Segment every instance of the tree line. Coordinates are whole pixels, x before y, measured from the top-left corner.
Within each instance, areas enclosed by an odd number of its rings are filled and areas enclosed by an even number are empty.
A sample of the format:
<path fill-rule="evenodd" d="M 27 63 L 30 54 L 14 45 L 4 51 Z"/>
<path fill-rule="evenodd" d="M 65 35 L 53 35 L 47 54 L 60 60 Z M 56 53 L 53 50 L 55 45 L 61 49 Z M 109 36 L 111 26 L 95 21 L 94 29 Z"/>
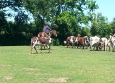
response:
<path fill-rule="evenodd" d="M 43 30 L 43 26 L 45 22 L 48 22 L 49 23 L 51 28 L 56 30 L 58 35 L 58 37 L 53 37 L 53 45 L 63 45 L 63 41 L 67 38 L 65 37 L 72 35 L 77 36 L 77 34 L 81 34 L 83 36 L 87 35 L 88 36 L 92 36 L 97 35 L 101 37 L 103 36 L 105 37 L 109 37 L 109 35 L 111 35 L 115 33 L 115 17 L 112 22 L 108 22 L 108 21 L 107 17 L 103 16 L 102 13 L 95 13 L 95 10 L 99 8 L 99 7 L 95 0 L 1 0 L 0 3 L 0 45 L 29 45 L 30 43 L 30 38 L 33 36 L 37 36 L 37 34 Z M 14 21 L 7 21 L 6 17 L 13 17 L 14 19 Z M 7 9 L 10 9 L 18 14 L 14 15 L 10 12 L 9 13 Z M 35 20 L 31 21 L 33 17 L 33 19 Z"/>

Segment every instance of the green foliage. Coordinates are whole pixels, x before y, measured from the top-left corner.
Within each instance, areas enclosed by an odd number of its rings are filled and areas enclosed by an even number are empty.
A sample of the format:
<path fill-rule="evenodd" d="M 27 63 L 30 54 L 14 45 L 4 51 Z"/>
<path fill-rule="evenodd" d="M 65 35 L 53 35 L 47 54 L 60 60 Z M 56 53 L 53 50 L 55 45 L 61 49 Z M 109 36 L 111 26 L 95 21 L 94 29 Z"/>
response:
<path fill-rule="evenodd" d="M 62 0 L 56 1 L 52 0 L 48 1 L 44 0 L 23 0 L 24 4 L 24 5 L 26 8 L 27 9 L 35 16 L 36 19 L 38 15 L 42 18 L 44 22 L 47 21 L 49 21 L 53 23 L 58 19 L 62 19 L 62 17 L 62 15 L 61 17 L 61 18 L 59 18 L 61 13 L 61 15 L 63 14 L 63 16 L 66 12 L 67 13 L 69 14 L 65 16 L 63 19 L 64 22 L 67 22 L 67 20 L 70 21 L 66 24 L 70 24 L 67 26 L 70 26 L 71 19 L 66 19 L 65 17 L 67 17 L 69 15 L 72 19 L 73 21 L 73 17 L 74 18 L 78 19 L 76 23 L 76 24 L 81 21 L 83 22 L 81 23 L 86 23 L 88 22 L 88 18 L 87 17 L 83 12 L 84 10 L 88 10 L 87 6 L 91 5 L 94 6 L 98 6 L 92 2 L 94 1 L 90 1 L 78 0 L 80 1 L 76 0 Z M 94 11 L 92 10 L 97 8 L 98 7 L 94 7 L 91 9 L 90 10 Z M 82 20 L 79 20 L 78 18 L 81 17 L 80 19 Z"/>
<path fill-rule="evenodd" d="M 7 23 L 6 19 L 5 18 L 5 13 L 2 11 L 0 11 L 0 31 L 6 31 Z"/>
<path fill-rule="evenodd" d="M 62 13 L 57 17 L 57 21 L 61 22 L 60 23 L 60 24 L 65 23 L 67 23 L 68 26 L 72 27 L 72 24 L 75 24 L 77 21 L 77 19 L 69 13 L 68 12 L 64 12 Z"/>
<path fill-rule="evenodd" d="M 89 36 L 96 35 L 108 37 L 110 36 L 108 35 L 115 33 L 115 19 L 110 23 L 109 24 L 107 18 L 100 13 L 96 14 L 95 15 L 94 11 L 99 8 L 98 5 L 95 0 L 4 0 L 0 1 L 0 22 L 1 20 L 0 27 L 0 34 L 3 33 L 2 36 L 2 38 L 10 40 L 10 39 L 17 40 L 17 44 L 21 42 L 17 39 L 19 38 L 16 39 L 16 36 L 23 40 L 28 44 L 29 41 L 28 41 L 32 35 L 36 35 L 43 30 L 43 26 L 45 22 L 47 22 L 51 23 L 51 28 L 57 30 L 58 36 L 58 37 L 53 40 L 55 45 L 62 45 L 64 40 L 68 37 L 66 36 L 74 35 L 76 36 L 79 32 L 82 36 L 87 35 Z M 8 7 L 12 9 L 13 11 L 17 12 L 17 15 L 13 18 L 15 18 L 15 22 L 14 23 L 10 22 L 7 22 L 5 17 L 12 16 L 10 13 L 6 13 L 6 11 L 8 11 L 3 9 L 7 7 Z M 34 20 L 33 22 L 29 24 L 28 21 L 30 21 L 30 13 Z M 10 34 L 10 36 L 7 35 Z M 9 36 L 8 37 L 8 38 L 5 37 Z M 3 44 L 4 40 L 2 43 Z M 20 38 L 19 36 L 20 34 Z M 28 13 L 25 13 L 26 12 Z M 82 26 L 83 25 L 85 26 Z"/>
<path fill-rule="evenodd" d="M 2 6 L 3 8 L 8 7 L 13 8 L 18 7 L 22 7 L 23 5 L 23 4 L 22 0 L 1 0 Z"/>
<path fill-rule="evenodd" d="M 94 13 L 92 21 L 91 34 L 94 35 L 98 35 L 102 37 L 109 37 L 109 36 L 111 33 L 110 24 L 108 23 L 108 19 L 105 17 L 101 15 L 103 14 L 99 13 L 97 15 L 95 14 Z"/>
<path fill-rule="evenodd" d="M 115 32 L 115 18 L 113 18 L 113 21 L 111 23 L 111 29 L 110 29 L 112 34 L 114 34 Z"/>
<path fill-rule="evenodd" d="M 86 1 L 88 5 L 88 7 L 90 11 L 94 11 L 94 10 L 99 8 L 99 7 L 96 3 L 96 1 L 92 0 L 86 0 Z"/>
<path fill-rule="evenodd" d="M 83 27 L 81 30 L 81 35 L 84 36 L 89 36 L 90 37 L 91 36 L 90 29 L 90 28 Z"/>

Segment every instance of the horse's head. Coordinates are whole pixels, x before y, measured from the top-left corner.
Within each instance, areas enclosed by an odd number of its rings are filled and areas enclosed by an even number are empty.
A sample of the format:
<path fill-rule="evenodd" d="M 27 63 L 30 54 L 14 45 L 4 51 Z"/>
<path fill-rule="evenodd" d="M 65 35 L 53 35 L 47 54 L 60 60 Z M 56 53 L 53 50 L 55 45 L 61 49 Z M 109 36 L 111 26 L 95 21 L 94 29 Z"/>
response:
<path fill-rule="evenodd" d="M 57 33 L 56 30 L 52 30 L 51 32 L 50 30 L 50 34 L 56 37 L 57 37 Z"/>

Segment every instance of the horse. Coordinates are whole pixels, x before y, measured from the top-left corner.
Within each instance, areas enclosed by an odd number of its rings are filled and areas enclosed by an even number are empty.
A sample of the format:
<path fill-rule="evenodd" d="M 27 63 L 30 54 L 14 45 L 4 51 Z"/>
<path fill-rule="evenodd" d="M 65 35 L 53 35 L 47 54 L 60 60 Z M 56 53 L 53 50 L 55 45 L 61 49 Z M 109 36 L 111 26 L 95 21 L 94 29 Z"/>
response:
<path fill-rule="evenodd" d="M 47 37 L 51 38 L 51 36 L 53 36 L 57 37 L 57 33 L 56 30 L 52 30 L 48 33 L 50 34 L 49 36 L 46 32 L 42 31 L 44 32 L 39 32 L 38 35 L 38 37 Z"/>
<path fill-rule="evenodd" d="M 88 38 L 87 36 L 83 37 L 79 36 L 77 38 L 77 45 L 78 43 L 77 49 L 79 45 L 81 49 L 81 45 L 83 48 L 84 50 L 85 45 L 87 49 L 88 47 L 88 41 L 89 43 Z"/>
<path fill-rule="evenodd" d="M 38 53 L 36 49 L 36 45 L 38 45 L 42 46 L 43 45 L 47 47 L 48 49 L 48 54 L 50 52 L 50 48 L 49 44 L 51 43 L 51 38 L 42 37 L 38 37 L 34 36 L 31 38 L 31 45 L 30 43 L 31 49 L 31 55 L 32 53 L 32 49 L 34 48 L 36 52 L 37 53 Z M 41 49 L 41 54 L 42 52 L 42 47 Z"/>
<path fill-rule="evenodd" d="M 106 37 L 102 37 L 101 39 L 100 37 L 100 42 L 99 42 L 101 46 L 101 51 L 103 46 L 105 52 L 107 49 L 108 44 L 110 47 L 109 42 L 109 41 Z"/>
<path fill-rule="evenodd" d="M 69 38 L 68 36 L 64 42 L 64 45 L 67 45 L 67 48 L 69 48 L 71 44 L 72 48 L 75 48 L 76 38 L 75 36 L 69 36 Z"/>
<path fill-rule="evenodd" d="M 95 51 L 101 50 L 104 45 L 105 45 L 101 38 L 97 36 L 92 36 L 94 37 L 90 37 L 90 50 L 93 51 L 91 50 L 97 50 Z M 93 47 L 94 47 L 94 48 L 93 49 Z M 95 49 L 95 48 L 96 48 L 97 49 Z"/>
<path fill-rule="evenodd" d="M 110 35 L 110 37 L 109 37 L 112 49 L 113 53 L 115 50 L 115 37 Z"/>
<path fill-rule="evenodd" d="M 46 32 L 42 31 L 44 32 L 39 32 L 38 35 L 38 37 L 44 37 L 51 38 L 53 36 L 57 37 L 57 34 L 56 30 L 52 30 L 48 33 L 50 34 L 49 36 Z M 44 48 L 45 50 L 45 45 Z"/>

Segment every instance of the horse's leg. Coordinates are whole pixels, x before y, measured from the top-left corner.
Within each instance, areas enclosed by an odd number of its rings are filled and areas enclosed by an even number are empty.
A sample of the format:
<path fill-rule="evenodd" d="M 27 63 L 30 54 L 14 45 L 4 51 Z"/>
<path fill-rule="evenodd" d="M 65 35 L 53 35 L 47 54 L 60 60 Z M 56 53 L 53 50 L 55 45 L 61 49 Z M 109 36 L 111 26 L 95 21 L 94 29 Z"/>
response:
<path fill-rule="evenodd" d="M 45 46 L 44 45 L 40 47 L 42 48 L 40 49 L 44 49 L 45 51 Z"/>
<path fill-rule="evenodd" d="M 45 50 L 45 45 L 44 48 Z"/>
<path fill-rule="evenodd" d="M 109 51 L 111 51 L 111 46 L 109 46 Z"/>
<path fill-rule="evenodd" d="M 51 49 L 51 44 L 49 44 L 49 49 Z"/>
<path fill-rule="evenodd" d="M 31 45 L 31 55 L 32 53 L 33 48 L 35 49 L 36 53 L 38 53 L 36 47 L 35 46 L 33 47 Z"/>
<path fill-rule="evenodd" d="M 69 48 L 69 42 L 67 42 L 67 48 Z"/>
<path fill-rule="evenodd" d="M 76 45 L 74 41 L 74 47 L 75 49 L 75 45 Z"/>
<path fill-rule="evenodd" d="M 73 41 L 72 43 L 72 48 L 74 48 Z"/>
<path fill-rule="evenodd" d="M 105 45 L 105 51 L 107 51 L 107 45 Z"/>
<path fill-rule="evenodd" d="M 88 42 L 86 42 L 85 47 L 86 45 L 86 49 L 88 49 Z"/>
<path fill-rule="evenodd" d="M 113 53 L 115 50 L 115 46 L 113 46 Z"/>
<path fill-rule="evenodd" d="M 75 49 L 75 41 L 73 45 L 74 47 Z"/>
<path fill-rule="evenodd" d="M 112 52 L 114 52 L 114 47 L 112 47 Z"/>
<path fill-rule="evenodd" d="M 32 51 L 33 47 L 32 49 L 32 44 L 30 44 L 31 49 L 31 53 L 32 55 Z"/>
<path fill-rule="evenodd" d="M 86 43 L 85 47 L 86 45 L 86 49 L 88 49 L 88 45 Z"/>
<path fill-rule="evenodd" d="M 94 45 L 93 50 L 95 50 L 96 46 L 95 47 Z"/>
<path fill-rule="evenodd" d="M 32 47 L 32 50 L 34 48 L 36 52 L 37 53 L 38 53 L 36 47 L 34 47 L 38 44 L 36 43 L 34 43 Z"/>
<path fill-rule="evenodd" d="M 84 49 L 85 43 L 83 41 L 83 45 L 82 43 L 83 46 L 83 50 Z"/>
<path fill-rule="evenodd" d="M 38 53 L 36 47 L 34 45 L 34 49 L 36 50 L 36 53 Z"/>
<path fill-rule="evenodd" d="M 83 44 L 83 48 L 84 50 L 84 46 Z"/>
<path fill-rule="evenodd" d="M 46 44 L 46 45 L 48 49 L 48 53 L 50 53 L 50 48 L 48 44 Z"/>
<path fill-rule="evenodd" d="M 102 47 L 104 47 L 104 51 L 106 51 L 106 47 L 104 42 L 104 46 Z"/>
<path fill-rule="evenodd" d="M 41 52 L 42 54 L 42 44 L 40 47 Z"/>

